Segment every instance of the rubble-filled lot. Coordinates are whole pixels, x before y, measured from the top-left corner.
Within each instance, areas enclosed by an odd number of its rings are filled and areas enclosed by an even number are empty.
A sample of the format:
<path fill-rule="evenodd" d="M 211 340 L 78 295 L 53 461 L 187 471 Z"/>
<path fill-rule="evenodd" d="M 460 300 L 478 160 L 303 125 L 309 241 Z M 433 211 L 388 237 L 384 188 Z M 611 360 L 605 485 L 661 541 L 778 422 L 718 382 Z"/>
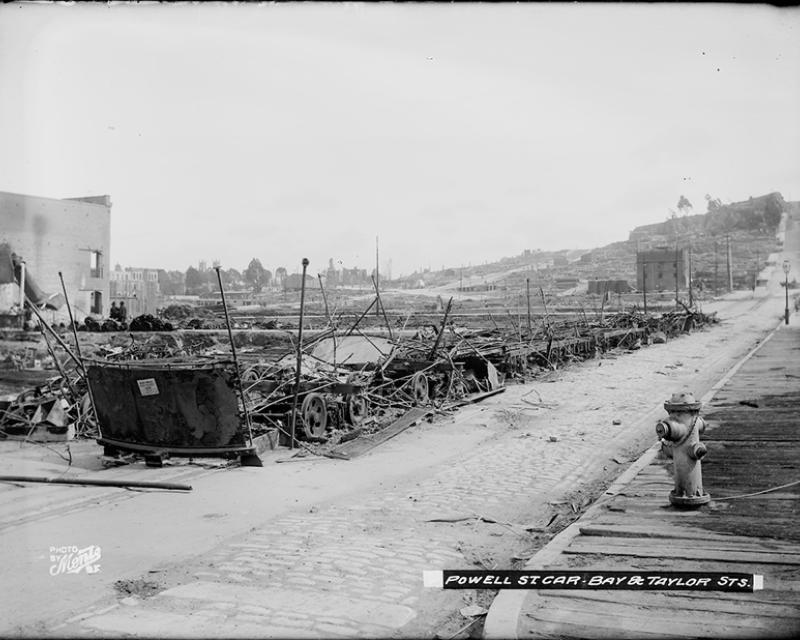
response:
<path fill-rule="evenodd" d="M 6 351 L 6 373 L 39 373 L 45 381 L 0 399 L 0 437 L 44 441 L 98 438 L 108 456 L 132 453 L 164 459 L 171 454 L 195 456 L 255 452 L 254 439 L 266 435 L 270 449 L 277 444 L 301 449 L 299 455 L 349 456 L 337 446 L 393 427 L 392 436 L 426 416 L 451 413 L 461 406 L 501 393 L 507 383 L 534 380 L 565 365 L 613 351 L 632 351 L 653 343 L 661 343 L 716 321 L 716 317 L 690 308 L 645 316 L 636 312 L 544 317 L 535 325 L 500 327 L 492 316 L 471 319 L 470 327 L 459 325 L 450 315 L 452 299 L 434 325 L 428 320 L 408 329 L 410 314 L 400 328 L 391 326 L 384 311 L 385 327 L 358 328 L 372 305 L 352 323 L 329 317 L 327 325 L 306 338 L 299 350 L 292 330 L 238 330 L 232 345 L 223 332 L 192 330 L 163 331 L 163 321 L 150 332 L 80 331 L 78 349 L 72 334 L 57 331 L 41 322 L 38 343 L 22 342 Z M 210 392 L 209 384 L 217 385 L 212 399 L 200 400 Z M 185 388 L 188 374 L 196 377 L 193 388 Z M 203 427 L 199 412 L 213 415 Z M 233 420 L 239 428 L 222 427 Z M 150 320 L 133 318 L 132 325 Z M 188 327 L 195 318 L 181 320 Z"/>

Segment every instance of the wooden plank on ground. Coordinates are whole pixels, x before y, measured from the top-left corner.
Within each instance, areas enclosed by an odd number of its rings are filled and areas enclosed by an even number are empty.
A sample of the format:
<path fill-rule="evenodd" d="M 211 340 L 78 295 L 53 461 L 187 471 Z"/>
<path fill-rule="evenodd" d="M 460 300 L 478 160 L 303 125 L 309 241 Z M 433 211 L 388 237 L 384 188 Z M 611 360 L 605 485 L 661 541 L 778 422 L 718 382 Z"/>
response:
<path fill-rule="evenodd" d="M 576 539 L 564 552 L 568 554 L 597 554 L 640 557 L 645 558 L 664 558 L 701 559 L 732 563 L 793 565 L 800 565 L 800 554 L 791 554 L 775 552 L 767 550 L 761 551 L 744 551 L 700 548 L 694 543 L 689 547 L 680 547 L 668 544 L 656 544 L 652 539 L 647 541 L 647 545 L 636 545 L 631 543 L 637 540 L 633 538 L 623 540 L 622 544 L 611 544 L 607 538 L 586 537 Z"/>
<path fill-rule="evenodd" d="M 537 617 L 535 613 L 527 612 L 525 616 L 525 630 L 518 630 L 518 638 L 532 638 L 552 640 L 570 637 L 575 638 L 598 640 L 676 640 L 685 636 L 664 634 L 666 633 L 639 631 L 626 633 L 619 629 L 612 629 L 588 624 L 584 625 L 572 623 L 567 626 L 559 622 L 550 622 Z M 565 634 L 568 627 L 570 635 Z"/>
<path fill-rule="evenodd" d="M 417 423 L 433 412 L 432 408 L 416 407 L 409 410 L 394 422 L 376 433 L 353 440 L 334 448 L 332 452 L 345 456 L 349 459 L 356 457 L 365 453 L 399 434 Z"/>
<path fill-rule="evenodd" d="M 603 536 L 631 538 L 655 538 L 684 539 L 706 541 L 716 541 L 734 544 L 739 543 L 754 544 L 753 538 L 726 534 L 714 534 L 706 529 L 683 526 L 679 527 L 659 523 L 639 525 L 633 525 L 614 523 L 593 523 L 580 526 L 580 533 L 585 536 Z M 763 540 L 757 544 L 769 549 L 793 552 L 800 552 L 800 546 L 775 541 Z"/>
<path fill-rule="evenodd" d="M 792 617 L 773 617 L 766 615 L 753 618 L 721 611 L 705 610 L 693 606 L 684 600 L 668 598 L 657 604 L 644 604 L 637 597 L 644 592 L 626 592 L 626 598 L 621 600 L 618 591 L 616 600 L 591 598 L 591 592 L 586 591 L 574 592 L 572 597 L 565 598 L 553 597 L 548 590 L 547 595 L 540 594 L 542 605 L 555 609 L 570 612 L 613 617 L 628 623 L 628 629 L 634 632 L 638 628 L 652 630 L 654 626 L 660 629 L 669 629 L 669 633 L 692 636 L 692 629 L 706 629 L 716 624 L 721 631 L 717 637 L 732 637 L 723 630 L 734 629 L 743 631 L 748 630 L 750 635 L 742 634 L 746 637 L 761 636 L 765 634 L 782 632 L 784 634 L 797 627 L 798 621 Z"/>
<path fill-rule="evenodd" d="M 504 392 L 506 387 L 500 387 L 495 389 L 485 392 L 474 394 L 463 399 L 456 404 L 457 407 L 463 406 L 480 402 L 485 399 Z"/>
<path fill-rule="evenodd" d="M 752 637 L 752 629 L 726 627 L 714 620 L 703 622 L 687 620 L 688 615 L 678 615 L 673 611 L 660 611 L 621 604 L 614 605 L 603 603 L 593 607 L 584 602 L 562 599 L 556 601 L 543 597 L 541 604 L 537 609 L 526 611 L 526 616 L 545 622 L 562 623 L 561 637 L 587 637 L 580 633 L 572 633 L 569 629 L 572 625 L 576 625 L 616 631 L 625 637 L 656 633 L 661 636 L 685 637 L 689 638 L 704 637 L 737 637 L 748 638 Z"/>
<path fill-rule="evenodd" d="M 698 591 L 682 592 L 678 591 L 670 592 L 644 591 L 625 592 L 624 600 L 626 604 L 667 609 L 677 609 L 681 611 L 695 611 L 716 614 L 731 614 L 753 618 L 762 618 L 749 624 L 743 621 L 743 625 L 762 629 L 765 625 L 764 618 L 784 618 L 787 624 L 792 620 L 800 620 L 800 611 L 795 605 L 752 599 L 759 594 L 745 594 L 747 598 L 731 598 L 727 592 L 710 592 Z M 619 603 L 621 599 L 620 592 L 607 590 L 590 591 L 556 590 L 547 590 L 546 597 L 575 599 L 603 603 Z"/>
<path fill-rule="evenodd" d="M 750 551 L 770 553 L 784 553 L 796 556 L 800 556 L 800 545 L 781 541 L 724 534 L 715 534 L 704 529 L 688 527 L 673 527 L 662 525 L 647 527 L 630 527 L 622 523 L 621 525 L 586 525 L 580 527 L 581 533 L 588 537 L 602 537 L 602 543 L 619 546 L 652 546 L 656 543 L 653 538 L 680 538 L 693 540 L 692 547 L 699 549 L 730 551 Z"/>

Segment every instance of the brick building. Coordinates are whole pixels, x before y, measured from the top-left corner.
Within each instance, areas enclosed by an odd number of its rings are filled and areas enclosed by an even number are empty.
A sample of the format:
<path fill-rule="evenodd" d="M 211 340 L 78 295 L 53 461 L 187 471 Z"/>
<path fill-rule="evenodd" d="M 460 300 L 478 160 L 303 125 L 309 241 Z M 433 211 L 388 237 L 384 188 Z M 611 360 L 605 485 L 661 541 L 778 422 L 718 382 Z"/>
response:
<path fill-rule="evenodd" d="M 0 243 L 7 243 L 13 252 L 25 261 L 26 270 L 45 293 L 54 294 L 62 292 L 58 272 L 62 272 L 66 290 L 75 315 L 79 320 L 88 314 L 100 316 L 107 315 L 109 292 L 108 260 L 110 252 L 110 197 L 106 195 L 80 198 L 59 199 L 0 192 Z M 0 285 L 0 310 L 8 307 L 19 298 L 17 284 Z M 68 319 L 66 308 L 62 307 L 50 319 L 60 321 Z"/>
<path fill-rule="evenodd" d="M 128 320 L 143 314 L 155 315 L 160 302 L 160 288 L 157 269 L 133 268 L 127 267 L 123 269 L 118 264 L 110 273 L 110 300 L 118 305 L 124 301 Z"/>
<path fill-rule="evenodd" d="M 689 268 L 688 261 L 688 252 L 684 249 L 678 249 L 663 247 L 657 249 L 637 252 L 637 286 L 638 290 L 657 291 L 675 291 L 677 278 L 678 289 L 687 289 Z"/>

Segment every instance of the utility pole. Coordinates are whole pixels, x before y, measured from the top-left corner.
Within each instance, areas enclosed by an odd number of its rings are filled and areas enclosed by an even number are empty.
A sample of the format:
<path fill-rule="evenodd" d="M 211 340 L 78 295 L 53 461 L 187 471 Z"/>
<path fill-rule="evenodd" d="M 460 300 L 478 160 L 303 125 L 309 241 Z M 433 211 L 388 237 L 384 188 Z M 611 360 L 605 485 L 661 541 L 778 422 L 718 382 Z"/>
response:
<path fill-rule="evenodd" d="M 757 248 L 756 253 L 756 261 L 754 277 L 753 282 L 753 292 L 755 293 L 756 288 L 758 283 L 759 265 L 759 252 Z"/>
<path fill-rule="evenodd" d="M 788 274 L 790 270 L 790 263 L 788 259 L 784 259 L 782 267 L 785 274 L 785 281 L 784 285 L 785 289 L 785 310 L 784 317 L 785 325 L 789 325 L 789 308 L 788 285 Z"/>
<path fill-rule="evenodd" d="M 718 243 L 715 237 L 714 244 L 714 295 L 717 296 L 718 294 Z"/>
<path fill-rule="evenodd" d="M 689 306 L 690 308 L 693 306 L 692 275 L 692 249 L 691 244 L 688 249 L 689 253 L 688 258 L 689 256 L 688 288 Z"/>
<path fill-rule="evenodd" d="M 527 324 L 528 334 L 529 338 L 532 334 L 531 319 L 531 311 L 530 288 L 530 278 L 526 278 L 527 303 Z"/>
<path fill-rule="evenodd" d="M 21 259 L 19 260 L 20 272 L 20 277 L 18 282 L 19 286 L 19 305 L 20 309 L 19 324 L 20 329 L 24 328 L 25 318 L 25 302 L 26 296 L 25 292 L 26 288 L 26 264 L 25 260 Z M 76 345 L 78 344 L 76 336 Z"/>
<path fill-rule="evenodd" d="M 675 258 L 675 269 L 674 273 L 675 281 L 675 293 L 676 309 L 679 308 L 679 252 L 677 243 L 676 241 Z"/>
<path fill-rule="evenodd" d="M 647 315 L 647 309 L 646 286 L 646 269 L 647 263 L 643 261 L 642 264 L 643 286 L 643 302 L 644 314 Z"/>
<path fill-rule="evenodd" d="M 379 239 L 376 234 L 376 266 L 375 271 L 376 275 L 375 280 L 375 285 L 376 291 L 379 291 L 380 282 L 379 273 Z M 379 304 L 375 310 L 376 317 L 380 316 Z"/>
<path fill-rule="evenodd" d="M 727 248 L 727 283 L 728 281 L 727 288 L 730 293 L 733 289 L 732 273 L 731 258 L 731 253 L 730 236 L 728 235 L 726 236 Z"/>
<path fill-rule="evenodd" d="M 291 427 L 290 440 L 290 449 L 295 449 L 296 431 L 297 408 L 300 383 L 302 360 L 303 326 L 304 318 L 305 285 L 306 271 L 310 261 L 306 258 L 302 258 L 302 270 L 301 293 L 299 319 L 298 338 L 296 354 L 296 366 L 290 423 Z"/>

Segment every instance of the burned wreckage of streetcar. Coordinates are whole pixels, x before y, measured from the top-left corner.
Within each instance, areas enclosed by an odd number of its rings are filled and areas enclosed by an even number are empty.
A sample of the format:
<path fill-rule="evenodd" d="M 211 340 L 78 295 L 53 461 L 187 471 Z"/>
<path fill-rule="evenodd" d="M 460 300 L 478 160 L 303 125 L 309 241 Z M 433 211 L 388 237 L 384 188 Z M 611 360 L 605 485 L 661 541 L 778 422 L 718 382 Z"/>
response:
<path fill-rule="evenodd" d="M 309 441 L 322 441 L 330 429 L 349 430 L 388 417 L 413 406 L 439 406 L 464 399 L 468 394 L 490 391 L 499 387 L 498 375 L 492 363 L 475 357 L 457 361 L 432 351 L 430 346 L 415 340 L 394 341 L 365 335 L 340 337 L 332 336 L 310 343 L 301 357 L 299 383 L 295 385 L 296 367 L 292 353 L 270 362 L 255 354 L 241 354 L 241 377 L 234 360 L 218 358 L 165 358 L 126 360 L 85 360 L 87 377 L 98 421 L 99 442 L 108 456 L 131 451 L 152 457 L 167 455 L 200 456 L 254 455 L 253 438 L 268 432 L 277 432 L 278 440 L 289 444 L 292 413 L 295 411 L 296 437 Z"/>
<path fill-rule="evenodd" d="M 322 439 L 329 428 L 350 429 L 358 427 L 391 409 L 405 409 L 420 405 L 440 405 L 461 400 L 467 395 L 496 389 L 499 385 L 497 372 L 490 362 L 476 358 L 455 361 L 439 351 L 433 353 L 430 346 L 416 340 L 393 341 L 382 337 L 362 335 L 358 336 L 332 336 L 321 339 L 311 346 L 302 358 L 297 404 L 297 433 L 308 440 Z M 272 363 L 255 363 L 245 368 L 243 379 L 253 421 L 286 431 L 290 419 L 294 396 L 295 363 L 292 355 Z"/>

